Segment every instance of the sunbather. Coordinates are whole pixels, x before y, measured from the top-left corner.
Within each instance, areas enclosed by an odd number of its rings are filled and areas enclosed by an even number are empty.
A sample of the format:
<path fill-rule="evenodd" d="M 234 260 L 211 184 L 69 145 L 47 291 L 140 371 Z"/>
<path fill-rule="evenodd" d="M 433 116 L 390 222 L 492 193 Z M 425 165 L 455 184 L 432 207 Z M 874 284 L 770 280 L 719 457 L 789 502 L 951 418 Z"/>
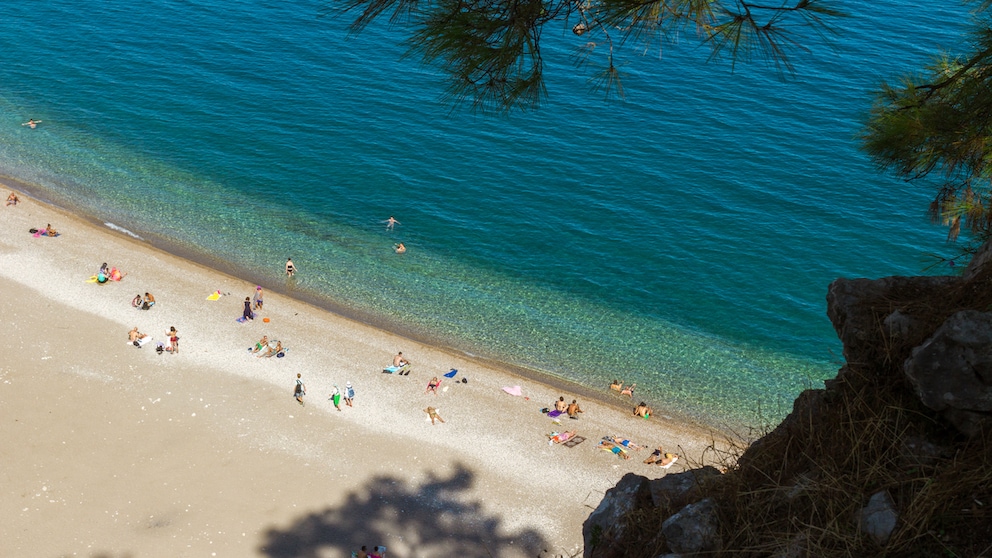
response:
<path fill-rule="evenodd" d="M 263 337 L 257 342 L 252 350 L 253 353 L 257 353 L 268 346 L 268 339 L 267 335 L 263 335 Z"/>
<path fill-rule="evenodd" d="M 619 380 L 614 380 L 610 385 L 610 389 L 614 391 L 620 392 L 623 388 L 623 382 Z"/>
<path fill-rule="evenodd" d="M 663 458 L 664 453 L 663 448 L 660 446 L 653 451 L 651 455 L 646 458 L 643 462 L 646 464 L 653 464 L 659 461 Z"/>
<path fill-rule="evenodd" d="M 628 439 L 626 439 L 616 436 L 606 437 L 605 439 L 621 446 L 625 448 L 637 450 L 643 449 L 647 446 L 640 445 L 632 442 Z"/>
<path fill-rule="evenodd" d="M 130 343 L 139 342 L 144 338 L 148 337 L 147 334 L 139 333 L 137 325 L 131 330 L 129 331 L 128 335 Z"/>
<path fill-rule="evenodd" d="M 679 456 L 675 454 L 669 453 L 665 453 L 663 458 L 655 463 L 664 468 L 668 468 L 678 460 Z"/>
<path fill-rule="evenodd" d="M 634 408 L 633 413 L 636 416 L 646 419 L 650 418 L 653 410 L 649 407 L 642 401 L 638 406 Z"/>
<path fill-rule="evenodd" d="M 549 435 L 549 443 L 557 444 L 565 442 L 571 439 L 576 436 L 576 430 L 564 432 L 562 433 L 554 432 Z"/>
<path fill-rule="evenodd" d="M 271 357 L 278 354 L 284 350 L 279 340 L 272 340 L 267 343 L 265 347 L 261 350 L 257 356 L 258 358 L 267 357 Z"/>
<path fill-rule="evenodd" d="M 632 398 L 632 397 L 636 383 L 634 383 L 624 388 L 620 391 L 621 395 L 626 395 Z"/>
<path fill-rule="evenodd" d="M 598 447 L 599 447 L 605 451 L 608 451 L 626 460 L 631 458 L 623 447 L 608 440 L 601 440 Z"/>
<path fill-rule="evenodd" d="M 430 381 L 424 394 L 432 392 L 436 395 L 438 394 L 438 388 L 441 382 L 437 377 L 433 377 Z"/>

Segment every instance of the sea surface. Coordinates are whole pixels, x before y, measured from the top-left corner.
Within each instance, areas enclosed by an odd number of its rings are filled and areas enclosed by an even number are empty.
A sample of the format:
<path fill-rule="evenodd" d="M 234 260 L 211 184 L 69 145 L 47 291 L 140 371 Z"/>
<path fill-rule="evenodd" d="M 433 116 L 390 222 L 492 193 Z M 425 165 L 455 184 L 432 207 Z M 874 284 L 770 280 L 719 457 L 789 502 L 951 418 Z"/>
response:
<path fill-rule="evenodd" d="M 838 2 L 850 16 L 833 22 L 835 33 L 822 37 L 798 28 L 796 38 L 810 49 L 793 53 L 794 75 L 763 62 L 711 61 L 692 35 L 675 37 L 661 49 L 629 49 L 618 54 L 626 74 L 624 101 L 609 101 L 589 83 L 594 70 L 574 67 L 574 52 L 589 39 L 551 28 L 543 36 L 549 96 L 541 108 L 504 116 L 482 115 L 442 99 L 447 85 L 441 72 L 405 57 L 404 28 L 377 25 L 350 36 L 344 19 L 320 16 L 322 3 L 227 0 L 52 2 L 4 2 L 0 13 L 0 171 L 31 185 L 31 194 L 164 247 L 280 291 L 415 338 L 598 389 L 615 379 L 637 383 L 637 395 L 663 413 L 715 425 L 760 425 L 782 418 L 799 392 L 835 375 L 842 363 L 841 348 L 825 314 L 826 287 L 834 278 L 919 274 L 929 265 L 928 254 L 948 254 L 944 230 L 924 218 L 931 192 L 879 173 L 858 149 L 857 136 L 878 83 L 916 69 L 935 53 L 962 46 L 967 12 L 955 2 Z M 289 283 L 282 273 L 288 256 L 300 271 Z M 35 130 L 19 125 L 30 117 L 44 121 Z M 382 223 L 392 214 L 401 223 L 391 232 Z M 401 256 L 391 249 L 399 241 L 409 249 Z"/>

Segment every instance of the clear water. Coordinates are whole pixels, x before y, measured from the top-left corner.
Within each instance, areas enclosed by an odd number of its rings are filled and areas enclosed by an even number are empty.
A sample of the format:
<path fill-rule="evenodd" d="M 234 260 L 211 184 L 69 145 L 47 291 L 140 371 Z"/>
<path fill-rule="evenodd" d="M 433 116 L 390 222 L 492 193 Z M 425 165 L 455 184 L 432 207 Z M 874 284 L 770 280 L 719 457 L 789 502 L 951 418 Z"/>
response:
<path fill-rule="evenodd" d="M 923 219 L 929 193 L 879 174 L 857 149 L 856 136 L 877 82 L 917 67 L 932 53 L 959 45 L 965 22 L 963 8 L 931 2 L 928 8 L 890 0 L 871 4 L 841 3 L 852 16 L 836 23 L 837 35 L 796 59 L 796 76 L 784 78 L 766 65 L 703 64 L 708 54 L 688 38 L 657 56 L 627 55 L 627 101 L 607 103 L 570 64 L 575 37 L 546 33 L 550 97 L 543 109 L 501 117 L 477 116 L 442 102 L 443 77 L 402 58 L 403 31 L 378 26 L 348 38 L 345 22 L 317 18 L 320 5 L 203 0 L 146 3 L 126 0 L 97 6 L 78 2 L 5 3 L 0 10 L 0 165 L 8 175 L 34 184 L 34 194 L 264 284 L 432 342 L 598 388 L 615 378 L 638 383 L 640 395 L 657 408 L 710 423 L 754 423 L 783 416 L 797 392 L 837 373 L 841 349 L 825 315 L 825 289 L 834 278 L 918 274 L 927 253 L 943 251 L 944 232 Z M 290 255 L 300 270 L 294 283 L 286 285 L 281 266 Z M 402 223 L 391 233 L 381 223 L 392 214 Z M 30 117 L 45 121 L 34 131 L 18 125 Z M 395 242 L 405 242 L 408 254 L 393 254 Z"/>

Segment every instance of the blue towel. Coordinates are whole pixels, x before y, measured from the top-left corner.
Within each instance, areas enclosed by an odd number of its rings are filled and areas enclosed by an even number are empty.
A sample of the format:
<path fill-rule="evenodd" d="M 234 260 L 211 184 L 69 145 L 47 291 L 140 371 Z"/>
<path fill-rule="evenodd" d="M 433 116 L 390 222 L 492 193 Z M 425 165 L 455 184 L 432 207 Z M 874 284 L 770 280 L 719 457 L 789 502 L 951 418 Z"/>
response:
<path fill-rule="evenodd" d="M 457 374 L 458 370 L 456 369 L 451 369 L 451 371 L 443 375 L 448 378 L 452 378 Z"/>

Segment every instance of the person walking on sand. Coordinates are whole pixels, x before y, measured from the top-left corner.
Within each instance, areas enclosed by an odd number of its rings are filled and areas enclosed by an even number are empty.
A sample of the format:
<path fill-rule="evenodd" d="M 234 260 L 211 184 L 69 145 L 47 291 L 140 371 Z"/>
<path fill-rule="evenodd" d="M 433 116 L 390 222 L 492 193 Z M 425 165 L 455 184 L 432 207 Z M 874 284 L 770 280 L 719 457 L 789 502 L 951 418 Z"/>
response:
<path fill-rule="evenodd" d="M 294 277 L 296 270 L 295 266 L 291 258 L 287 258 L 287 261 L 285 265 L 285 272 L 287 276 L 291 278 Z"/>
<path fill-rule="evenodd" d="M 583 412 L 577 403 L 577 400 L 573 399 L 572 403 L 568 405 L 567 409 L 567 413 L 570 419 L 578 419 L 578 414 Z"/>
<path fill-rule="evenodd" d="M 243 320 L 253 320 L 254 316 L 251 306 L 251 301 L 250 297 L 246 297 L 244 301 Z"/>
<path fill-rule="evenodd" d="M 332 393 L 330 394 L 329 398 L 333 403 L 335 407 L 339 412 L 341 411 L 340 404 L 341 398 L 341 394 L 340 390 L 336 384 L 334 384 Z"/>
<path fill-rule="evenodd" d="M 306 395 L 306 389 L 304 384 L 301 378 L 301 374 L 298 372 L 294 392 L 294 396 L 301 406 L 305 405 L 303 397 Z"/>
<path fill-rule="evenodd" d="M 432 425 L 434 425 L 436 420 L 441 422 L 441 424 L 445 422 L 438 413 L 434 407 L 428 406 L 424 411 L 429 415 Z"/>
<path fill-rule="evenodd" d="M 346 383 L 344 394 L 344 400 L 347 406 L 352 407 L 355 394 L 353 387 L 350 381 Z"/>
<path fill-rule="evenodd" d="M 383 221 L 386 225 L 386 230 L 392 231 L 393 230 L 395 225 L 401 224 L 400 222 L 396 220 L 393 216 L 390 216 L 387 220 Z"/>

